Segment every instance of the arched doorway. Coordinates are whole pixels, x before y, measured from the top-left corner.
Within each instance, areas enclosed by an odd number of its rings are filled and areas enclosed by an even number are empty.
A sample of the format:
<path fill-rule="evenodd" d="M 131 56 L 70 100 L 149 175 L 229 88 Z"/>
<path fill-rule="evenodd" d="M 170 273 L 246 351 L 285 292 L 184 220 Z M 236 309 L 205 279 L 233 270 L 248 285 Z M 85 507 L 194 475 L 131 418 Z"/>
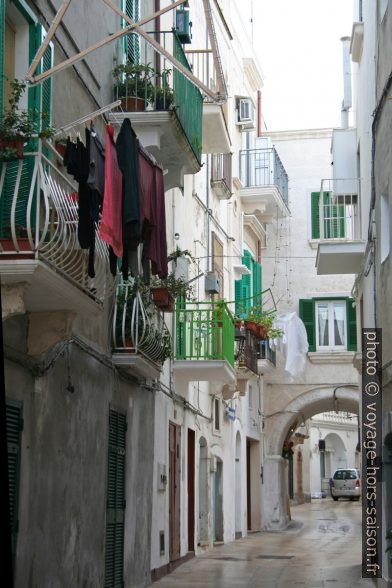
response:
<path fill-rule="evenodd" d="M 266 414 L 266 425 L 265 429 L 266 451 L 264 463 L 263 519 L 263 528 L 274 530 L 285 528 L 289 522 L 288 499 L 288 482 L 287 461 L 282 456 L 282 449 L 284 441 L 290 438 L 296 429 L 309 418 L 319 413 L 337 410 L 358 414 L 359 402 L 359 394 L 356 387 L 347 384 L 348 387 L 340 388 L 337 394 L 332 386 L 322 386 L 310 389 L 298 396 L 286 405 L 283 410 L 277 410 L 270 415 Z"/>
<path fill-rule="evenodd" d="M 206 439 L 202 436 L 199 441 L 199 474 L 198 497 L 199 509 L 198 540 L 199 545 L 204 542 L 208 542 L 209 539 L 208 534 L 208 452 Z"/>
<path fill-rule="evenodd" d="M 235 534 L 236 538 L 242 537 L 242 487 L 241 489 L 242 481 L 242 477 L 241 475 L 242 471 L 241 448 L 241 437 L 239 431 L 237 431 L 236 438 L 235 466 Z"/>

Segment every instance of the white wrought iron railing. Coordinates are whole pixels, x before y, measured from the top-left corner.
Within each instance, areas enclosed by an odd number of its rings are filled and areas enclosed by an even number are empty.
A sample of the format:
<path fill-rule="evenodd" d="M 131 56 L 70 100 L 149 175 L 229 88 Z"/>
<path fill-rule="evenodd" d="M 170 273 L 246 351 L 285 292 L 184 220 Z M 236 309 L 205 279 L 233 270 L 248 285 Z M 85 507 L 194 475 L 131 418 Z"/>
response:
<path fill-rule="evenodd" d="M 192 49 L 190 50 L 185 50 L 186 56 L 191 66 L 193 72 L 208 88 L 214 92 L 216 92 L 218 88 L 216 69 L 214 65 L 213 53 L 211 49 L 197 50 Z M 209 97 L 205 96 L 204 101 L 210 101 Z"/>
<path fill-rule="evenodd" d="M 41 141 L 38 141 L 38 148 L 36 152 L 25 153 L 24 158 L 17 161 L 2 162 L 0 178 L 0 259 L 16 259 L 28 258 L 42 261 L 99 303 L 112 293 L 115 283 L 109 272 L 109 259 L 107 246 L 98 236 L 99 227 L 95 226 L 95 257 L 94 262 L 95 278 L 88 276 L 89 251 L 81 248 L 78 241 L 78 214 L 77 187 L 48 157 L 51 147 L 46 145 L 44 155 Z"/>
<path fill-rule="evenodd" d="M 133 354 L 141 353 L 157 364 L 162 364 L 166 357 L 171 355 L 171 336 L 164 322 L 163 313 L 139 291 L 130 283 L 123 283 L 118 286 L 113 318 L 112 334 L 113 338 L 113 347 L 115 352 L 125 352 Z"/>
<path fill-rule="evenodd" d="M 323 179 L 321 183 L 319 203 L 320 240 L 331 241 L 352 241 L 361 239 L 360 222 L 360 183 L 358 178 L 352 179 Z"/>

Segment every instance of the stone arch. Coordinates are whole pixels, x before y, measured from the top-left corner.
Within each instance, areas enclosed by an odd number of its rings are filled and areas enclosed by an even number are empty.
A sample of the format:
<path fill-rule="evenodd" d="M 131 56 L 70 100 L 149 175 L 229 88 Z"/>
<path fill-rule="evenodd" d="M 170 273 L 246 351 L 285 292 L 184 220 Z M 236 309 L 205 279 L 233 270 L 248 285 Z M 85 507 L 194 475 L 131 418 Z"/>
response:
<path fill-rule="evenodd" d="M 359 406 L 359 394 L 357 385 L 348 384 L 344 386 L 321 386 L 310 388 L 299 395 L 280 410 L 265 416 L 265 429 L 266 451 L 264 459 L 263 521 L 263 528 L 269 530 L 284 529 L 290 521 L 287 476 L 287 461 L 282 456 L 283 443 L 296 429 L 310 417 L 323 412 L 341 410 L 358 414 Z"/>
<path fill-rule="evenodd" d="M 359 404 L 359 391 L 351 385 L 344 388 L 339 388 L 334 395 L 334 387 L 328 386 L 312 388 L 304 392 L 293 400 L 281 411 L 272 415 L 266 415 L 266 425 L 267 453 L 270 455 L 281 455 L 283 443 L 292 428 L 293 432 L 300 424 L 309 418 L 319 413 L 337 410 L 342 410 L 358 414 Z"/>

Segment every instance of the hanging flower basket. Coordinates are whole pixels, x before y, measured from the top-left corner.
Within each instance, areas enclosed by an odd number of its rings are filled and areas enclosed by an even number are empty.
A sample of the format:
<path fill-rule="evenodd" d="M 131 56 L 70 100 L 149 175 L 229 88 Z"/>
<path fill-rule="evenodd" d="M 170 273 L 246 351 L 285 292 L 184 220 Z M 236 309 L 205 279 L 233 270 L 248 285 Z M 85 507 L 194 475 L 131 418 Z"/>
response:
<path fill-rule="evenodd" d="M 266 326 L 260 325 L 256 325 L 257 329 L 257 333 L 256 335 L 259 339 L 264 340 L 268 339 L 268 329 Z"/>
<path fill-rule="evenodd" d="M 163 287 L 158 287 L 154 288 L 151 288 L 152 297 L 155 304 L 160 309 L 165 312 L 173 312 L 174 308 L 174 299 L 169 292 L 167 288 Z"/>

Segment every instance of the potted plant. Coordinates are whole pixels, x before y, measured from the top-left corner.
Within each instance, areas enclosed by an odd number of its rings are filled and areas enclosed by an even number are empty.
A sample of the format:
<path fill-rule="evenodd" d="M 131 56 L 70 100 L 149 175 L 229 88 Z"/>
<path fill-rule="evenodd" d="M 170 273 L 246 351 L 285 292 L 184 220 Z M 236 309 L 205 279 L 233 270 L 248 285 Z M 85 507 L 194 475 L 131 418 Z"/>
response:
<path fill-rule="evenodd" d="M 26 88 L 26 84 L 15 79 L 10 82 L 11 90 L 8 106 L 3 113 L 0 120 L 0 160 L 7 161 L 23 158 L 23 152 L 24 144 L 33 136 L 36 131 L 36 121 L 32 111 L 20 110 L 19 105 L 20 100 Z"/>
<path fill-rule="evenodd" d="M 221 299 L 214 302 L 214 311 L 213 309 L 214 324 L 219 327 L 223 327 L 223 319 L 224 311 L 226 308 L 226 304 L 225 300 Z"/>
<path fill-rule="evenodd" d="M 278 338 L 283 335 L 283 330 L 273 328 L 273 324 L 276 317 L 276 313 L 263 314 L 259 306 L 253 306 L 249 308 L 248 315 L 244 322 L 245 328 L 252 332 L 258 339 Z"/>
<path fill-rule="evenodd" d="M 115 93 L 117 98 L 121 99 L 121 106 L 123 110 L 129 112 L 144 111 L 148 102 L 150 101 L 154 88 L 152 81 L 155 75 L 155 70 L 148 64 L 135 64 L 129 62 L 117 65 L 112 71 L 115 82 Z"/>
<path fill-rule="evenodd" d="M 154 279 L 151 286 L 151 292 L 154 302 L 159 308 L 165 312 L 173 312 L 174 308 L 174 300 L 180 296 L 189 299 L 193 294 L 193 289 L 184 279 L 175 277 L 174 273 L 170 273 L 167 278 L 161 279 Z"/>
<path fill-rule="evenodd" d="M 169 77 L 171 73 L 171 69 L 163 69 L 157 76 L 157 82 L 160 81 L 153 88 L 150 102 L 154 105 L 154 109 L 158 111 L 169 110 L 173 103 L 174 97 L 174 93 L 172 89 L 169 84 Z"/>

